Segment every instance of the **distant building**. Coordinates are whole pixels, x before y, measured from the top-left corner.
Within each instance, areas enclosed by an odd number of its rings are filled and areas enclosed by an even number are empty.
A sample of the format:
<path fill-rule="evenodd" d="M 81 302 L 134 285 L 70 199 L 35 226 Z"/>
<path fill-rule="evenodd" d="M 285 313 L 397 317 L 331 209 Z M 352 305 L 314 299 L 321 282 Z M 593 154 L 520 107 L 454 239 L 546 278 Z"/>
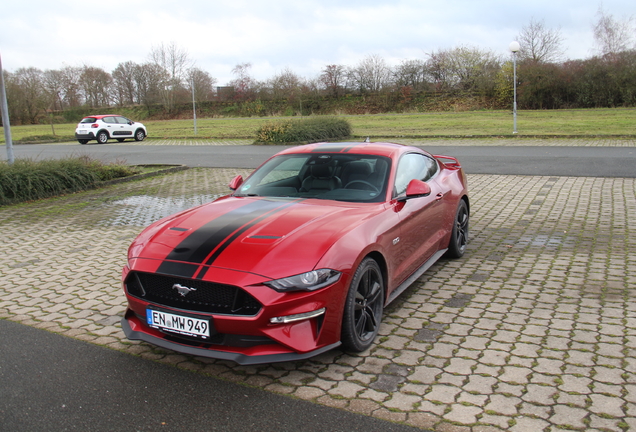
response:
<path fill-rule="evenodd" d="M 225 101 L 234 99 L 235 94 L 235 90 L 234 86 L 217 86 L 216 89 L 217 97 L 219 101 Z"/>

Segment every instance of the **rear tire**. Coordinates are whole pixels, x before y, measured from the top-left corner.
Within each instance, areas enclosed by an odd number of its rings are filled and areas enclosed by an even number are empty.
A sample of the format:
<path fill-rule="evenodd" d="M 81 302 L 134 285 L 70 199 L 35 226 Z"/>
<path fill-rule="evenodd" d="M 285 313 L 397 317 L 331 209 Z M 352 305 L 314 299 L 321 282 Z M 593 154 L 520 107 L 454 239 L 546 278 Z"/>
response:
<path fill-rule="evenodd" d="M 103 131 L 102 131 L 97 134 L 96 139 L 99 144 L 104 144 L 108 142 L 109 137 L 107 133 Z"/>
<path fill-rule="evenodd" d="M 376 261 L 371 258 L 365 258 L 360 265 L 353 276 L 347 296 L 343 316 L 341 339 L 344 349 L 353 352 L 361 352 L 367 350 L 373 343 L 378 333 L 382 317 L 385 293 L 383 276 L 381 270 Z"/>
<path fill-rule="evenodd" d="M 457 208 L 450 241 L 446 256 L 450 258 L 459 258 L 463 256 L 467 246 L 469 231 L 469 217 L 468 206 L 464 200 L 461 200 Z"/>
<path fill-rule="evenodd" d="M 83 139 L 77 141 L 81 144 L 87 144 L 89 140 Z"/>

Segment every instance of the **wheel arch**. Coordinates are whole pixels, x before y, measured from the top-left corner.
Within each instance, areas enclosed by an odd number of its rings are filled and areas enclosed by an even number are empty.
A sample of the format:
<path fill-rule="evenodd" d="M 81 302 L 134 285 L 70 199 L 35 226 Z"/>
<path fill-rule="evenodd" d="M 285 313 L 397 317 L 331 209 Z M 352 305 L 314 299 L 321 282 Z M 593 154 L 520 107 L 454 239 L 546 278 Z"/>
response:
<path fill-rule="evenodd" d="M 364 259 L 368 258 L 372 258 L 378 265 L 381 271 L 384 284 L 384 290 L 385 306 L 387 300 L 389 291 L 388 286 L 389 277 L 388 276 L 388 266 L 385 258 L 383 254 L 376 250 L 368 253 L 360 260 L 361 263 Z"/>
<path fill-rule="evenodd" d="M 470 201 L 468 195 L 464 194 L 460 199 L 464 201 L 465 201 L 467 208 L 469 216 L 470 214 L 471 209 L 470 206 Z"/>

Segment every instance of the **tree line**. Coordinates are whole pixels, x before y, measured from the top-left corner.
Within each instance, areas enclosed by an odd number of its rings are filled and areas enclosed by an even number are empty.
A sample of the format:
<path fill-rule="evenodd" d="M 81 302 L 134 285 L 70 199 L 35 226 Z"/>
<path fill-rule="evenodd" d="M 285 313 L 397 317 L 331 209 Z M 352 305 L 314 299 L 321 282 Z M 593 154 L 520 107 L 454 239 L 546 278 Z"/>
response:
<path fill-rule="evenodd" d="M 423 59 L 407 59 L 392 67 L 379 55 L 369 55 L 353 66 L 330 64 L 323 67 L 318 76 L 311 78 L 301 77 L 288 68 L 264 81 L 255 80 L 250 73 L 251 63 L 237 64 L 232 71 L 234 77 L 226 86 L 216 87 L 217 80 L 192 62 L 186 50 L 174 44 L 155 46 L 144 63 L 123 62 L 110 72 L 88 65 L 43 71 L 35 67 L 21 68 L 13 72 L 4 71 L 11 122 L 17 124 L 33 124 L 45 121 L 73 121 L 87 113 L 110 108 L 133 108 L 138 118 L 175 118 L 190 110 L 193 97 L 204 115 L 280 115 L 414 111 L 510 107 L 513 94 L 513 66 L 510 56 L 501 56 L 492 51 L 472 46 L 461 46 L 429 52 Z M 543 21 L 532 19 L 516 37 L 522 49 L 516 54 L 518 102 L 519 109 L 549 109 L 636 106 L 636 47 L 633 36 L 636 29 L 633 18 L 616 19 L 600 9 L 592 29 L 597 48 L 597 54 L 584 60 L 564 60 L 560 29 L 548 29 Z"/>

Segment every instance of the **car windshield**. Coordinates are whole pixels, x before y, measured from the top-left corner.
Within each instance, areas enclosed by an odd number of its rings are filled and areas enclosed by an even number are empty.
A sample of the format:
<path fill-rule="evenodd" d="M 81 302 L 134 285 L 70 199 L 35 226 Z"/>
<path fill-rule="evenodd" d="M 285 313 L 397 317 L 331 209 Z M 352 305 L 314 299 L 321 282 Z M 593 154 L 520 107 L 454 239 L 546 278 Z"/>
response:
<path fill-rule="evenodd" d="M 382 202 L 386 194 L 387 180 L 390 169 L 390 159 L 381 156 L 337 153 L 318 153 L 280 155 L 270 160 L 250 176 L 233 195 L 240 196 L 290 197 L 325 199 L 352 202 Z"/>

